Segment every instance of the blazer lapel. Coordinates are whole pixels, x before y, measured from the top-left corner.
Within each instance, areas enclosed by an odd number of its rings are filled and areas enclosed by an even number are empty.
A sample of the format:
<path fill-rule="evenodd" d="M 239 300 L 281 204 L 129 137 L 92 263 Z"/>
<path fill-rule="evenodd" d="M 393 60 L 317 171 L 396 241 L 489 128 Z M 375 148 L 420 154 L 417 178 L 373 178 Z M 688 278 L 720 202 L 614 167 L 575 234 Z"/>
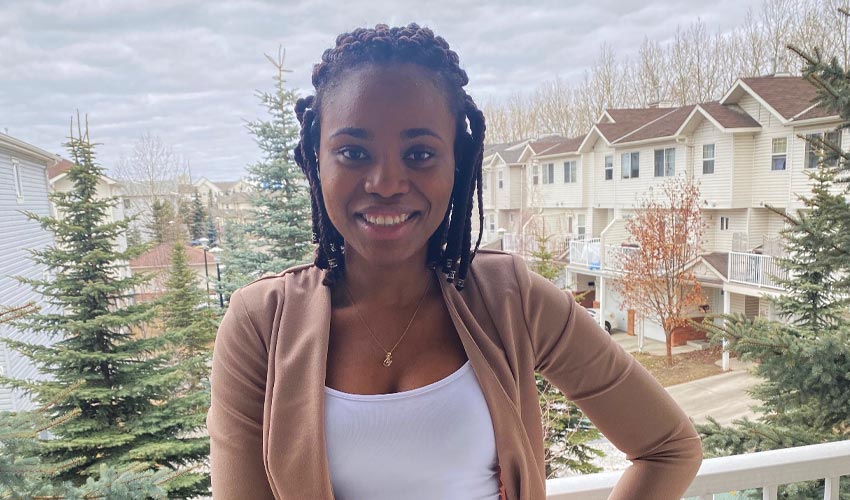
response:
<path fill-rule="evenodd" d="M 330 289 L 320 283 L 324 273 L 316 268 L 316 272 L 300 273 L 286 283 L 283 311 L 274 344 L 274 367 L 270 366 L 266 392 L 266 409 L 264 427 L 267 431 L 263 451 L 268 475 L 278 499 L 333 499 L 324 437 L 324 390 L 331 312 Z"/>
<path fill-rule="evenodd" d="M 508 396 L 493 369 L 491 363 L 505 358 L 501 347 L 494 345 L 479 324 L 464 298 L 466 295 L 480 293 L 474 276 L 471 272 L 464 291 L 458 292 L 452 284 L 447 283 L 442 275 L 438 276 L 445 302 L 482 390 L 489 409 L 493 425 L 501 480 L 509 498 L 529 498 L 528 493 L 523 490 L 529 485 L 516 484 L 521 470 L 527 466 L 521 450 L 531 449 L 520 415 L 514 403 Z M 490 355 L 490 362 L 482 351 L 483 346 Z M 527 475 L 536 473 L 526 470 Z M 504 373 L 510 371 L 505 367 Z"/>

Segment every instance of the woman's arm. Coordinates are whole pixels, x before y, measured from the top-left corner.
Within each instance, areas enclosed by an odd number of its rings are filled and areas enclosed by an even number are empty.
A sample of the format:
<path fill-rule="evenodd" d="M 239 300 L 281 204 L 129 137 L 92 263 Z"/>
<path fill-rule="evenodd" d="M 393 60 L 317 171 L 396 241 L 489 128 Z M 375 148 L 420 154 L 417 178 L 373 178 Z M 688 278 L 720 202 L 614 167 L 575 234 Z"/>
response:
<path fill-rule="evenodd" d="M 535 356 L 535 369 L 580 407 L 601 432 L 634 463 L 625 471 L 609 499 L 651 499 L 655 500 L 680 499 L 696 474 L 702 459 L 701 441 L 688 417 L 650 373 L 616 343 L 575 300 L 572 295 L 560 290 L 546 279 L 528 270 L 524 263 L 514 258 L 515 269 L 522 293 L 523 308 Z"/>
<path fill-rule="evenodd" d="M 211 472 L 212 490 L 215 500 L 240 500 L 245 499 L 274 500 L 265 471 L 262 452 L 262 430 L 268 351 L 263 339 L 253 326 L 245 308 L 240 289 L 233 293 L 226 313 L 219 327 L 213 351 L 211 381 L 211 404 L 206 421 L 210 439 Z"/>

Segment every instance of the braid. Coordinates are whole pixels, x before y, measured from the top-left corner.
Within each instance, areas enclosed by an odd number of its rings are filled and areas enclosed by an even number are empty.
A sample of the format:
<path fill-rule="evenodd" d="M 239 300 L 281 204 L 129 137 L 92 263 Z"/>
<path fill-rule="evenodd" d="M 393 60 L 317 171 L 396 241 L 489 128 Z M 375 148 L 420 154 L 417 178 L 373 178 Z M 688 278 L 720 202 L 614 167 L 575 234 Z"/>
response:
<path fill-rule="evenodd" d="M 324 51 L 320 63 L 313 66 L 312 79 L 316 94 L 296 100 L 295 113 L 301 126 L 300 139 L 294 153 L 295 160 L 305 175 L 310 186 L 312 215 L 313 242 L 317 244 L 315 265 L 328 271 L 322 284 L 330 286 L 344 274 L 344 240 L 327 216 L 320 182 L 318 158 L 322 101 L 327 91 L 340 81 L 345 72 L 367 64 L 388 65 L 406 63 L 417 64 L 432 72 L 436 83 L 446 96 L 450 110 L 457 119 L 457 130 L 454 150 L 455 162 L 455 179 L 449 205 L 441 223 L 427 243 L 427 265 L 432 269 L 442 266 L 442 271 L 458 290 L 462 289 L 470 266 L 480 244 L 484 225 L 481 187 L 484 132 L 484 116 L 463 88 L 469 81 L 467 74 L 460 66 L 459 58 L 446 41 L 428 28 L 412 23 L 406 26 L 395 27 L 379 24 L 372 28 L 359 28 L 338 36 L 334 47 Z M 472 207 L 476 189 L 479 215 L 479 232 L 475 247 L 471 249 Z"/>

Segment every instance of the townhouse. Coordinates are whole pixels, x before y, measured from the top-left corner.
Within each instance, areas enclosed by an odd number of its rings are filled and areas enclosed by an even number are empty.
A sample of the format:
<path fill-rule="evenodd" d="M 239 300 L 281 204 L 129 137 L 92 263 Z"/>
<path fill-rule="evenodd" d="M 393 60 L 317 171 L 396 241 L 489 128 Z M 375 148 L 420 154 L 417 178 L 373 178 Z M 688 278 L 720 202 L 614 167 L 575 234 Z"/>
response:
<path fill-rule="evenodd" d="M 607 109 L 586 135 L 574 138 L 551 138 L 492 146 L 486 151 L 484 174 L 485 241 L 491 246 L 530 255 L 544 233 L 554 254 L 566 262 L 565 288 L 588 292 L 588 301 L 600 307 L 599 319 L 622 329 L 642 329 L 647 337 L 664 340 L 663 329 L 651 318 L 635 324 L 611 283 L 619 277 L 618 256 L 631 250 L 625 224 L 642 198 L 659 194 L 662 183 L 672 176 L 689 176 L 700 185 L 704 234 L 700 256 L 693 264 L 706 298 L 701 310 L 718 313 L 739 312 L 751 316 L 776 317 L 776 313 L 764 296 L 783 293 L 772 277 L 781 273 L 776 261 L 782 253 L 780 234 L 786 220 L 766 206 L 793 213 L 803 207 L 796 194 L 810 194 L 811 182 L 806 174 L 817 166 L 818 155 L 802 137 L 819 135 L 839 144 L 848 142 L 844 132 L 836 131 L 842 120 L 834 113 L 813 103 L 817 96 L 814 86 L 799 77 L 778 75 L 739 79 L 719 101 L 676 107 L 661 103 L 644 109 Z"/>
<path fill-rule="evenodd" d="M 4 236 L 0 241 L 0 306 L 14 308 L 31 304 L 44 313 L 57 313 L 61 312 L 32 287 L 19 282 L 14 277 L 33 279 L 51 279 L 51 272 L 43 265 L 34 263 L 29 252 L 43 250 L 54 244 L 53 233 L 41 227 L 39 223 L 26 217 L 24 210 L 42 216 L 50 216 L 48 168 L 56 162 L 56 156 L 37 147 L 0 132 L 0 223 Z M 17 379 L 40 379 L 44 377 L 30 360 L 4 344 L 0 344 L 0 374 Z M 18 390 L 14 390 L 7 386 L 0 386 L 0 411 L 22 411 L 34 408 L 29 396 Z M 7 324 L 0 324 L 0 337 L 48 346 L 53 340 L 47 334 L 17 328 Z"/>

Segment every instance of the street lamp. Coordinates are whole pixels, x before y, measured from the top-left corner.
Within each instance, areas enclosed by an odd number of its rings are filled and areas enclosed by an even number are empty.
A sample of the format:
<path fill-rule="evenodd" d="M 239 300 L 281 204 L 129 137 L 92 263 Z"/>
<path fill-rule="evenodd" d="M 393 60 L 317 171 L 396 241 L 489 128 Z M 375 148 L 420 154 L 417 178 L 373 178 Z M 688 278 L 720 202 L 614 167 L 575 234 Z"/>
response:
<path fill-rule="evenodd" d="M 203 237 L 198 240 L 201 243 L 201 247 L 204 253 L 205 275 L 206 279 L 207 299 L 209 299 L 210 292 L 209 283 L 209 276 L 208 267 L 207 254 L 209 239 L 205 237 Z"/>
<path fill-rule="evenodd" d="M 216 262 L 217 284 L 217 288 L 219 299 L 220 307 L 224 309 L 224 304 L 221 283 L 221 270 L 219 261 L 218 254 L 224 250 L 217 246 L 210 249 L 210 252 L 214 254 Z"/>

